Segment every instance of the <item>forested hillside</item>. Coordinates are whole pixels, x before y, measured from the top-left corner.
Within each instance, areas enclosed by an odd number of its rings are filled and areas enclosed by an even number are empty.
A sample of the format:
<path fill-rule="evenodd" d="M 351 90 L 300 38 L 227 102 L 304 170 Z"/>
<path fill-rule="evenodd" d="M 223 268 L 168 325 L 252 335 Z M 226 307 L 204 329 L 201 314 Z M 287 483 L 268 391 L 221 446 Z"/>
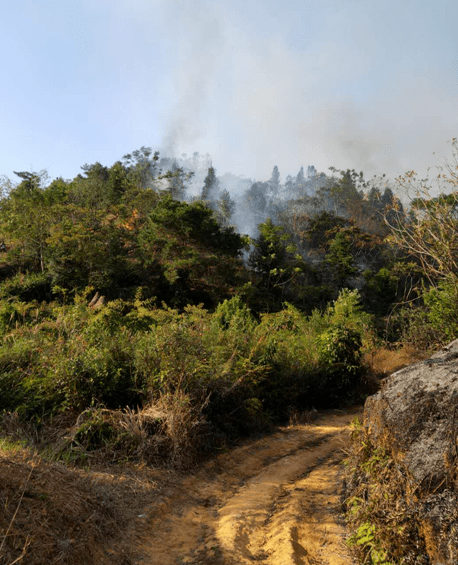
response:
<path fill-rule="evenodd" d="M 277 166 L 267 181 L 251 181 L 226 174 L 219 178 L 208 157 L 166 159 L 145 146 L 107 168 L 99 163 L 82 166 L 82 173 L 71 180 L 48 180 L 45 173 L 17 172 L 18 182 L 3 178 L 0 208 L 0 446 L 3 453 L 24 449 L 24 458 L 33 453 L 48 478 L 47 492 L 35 496 L 54 514 L 41 543 L 34 543 L 34 564 L 57 558 L 67 535 L 81 522 L 78 512 L 62 511 L 60 501 L 46 502 L 56 473 L 45 462 L 55 461 L 78 467 L 96 465 L 167 465 L 187 470 L 203 459 L 227 448 L 237 439 L 298 418 L 305 412 L 360 404 L 379 384 L 369 360 L 404 347 L 427 351 L 458 336 L 458 159 L 454 140 L 453 164 L 445 166 L 433 181 L 418 178 L 413 171 L 391 183 L 380 177 L 369 181 L 353 170 L 318 173 L 312 166 L 283 181 Z M 93 507 L 91 488 L 70 473 L 65 483 L 76 498 L 83 496 L 88 522 L 81 545 L 65 546 L 68 563 L 97 558 L 89 544 L 109 544 L 112 533 L 89 525 L 94 515 L 103 526 L 126 518 L 116 510 L 102 520 L 112 498 Z M 0 519 L 4 547 L 12 561 L 23 558 L 31 541 L 21 528 L 37 513 L 28 502 L 19 518 L 8 509 Z M 5 505 L 16 493 L 14 469 L 26 469 L 12 460 L 3 459 Z M 68 523 L 56 538 L 63 516 Z"/>
<path fill-rule="evenodd" d="M 43 173 L 17 172 L 18 183 L 4 178 L 0 214 L 1 249 L 0 262 L 0 408 L 5 422 L 14 417 L 35 425 L 38 443 L 43 426 L 59 415 L 72 430 L 71 439 L 54 448 L 54 457 L 85 458 L 92 449 L 112 448 L 121 457 L 178 458 L 183 465 L 237 436 L 283 421 L 294 411 L 360 401 L 368 387 L 363 357 L 383 344 L 393 347 L 408 343 L 424 350 L 456 336 L 458 325 L 457 291 L 456 162 L 438 176 L 439 188 L 417 179 L 413 171 L 390 185 L 384 178 L 365 181 L 362 172 L 332 170 L 330 176 L 311 167 L 283 181 L 276 166 L 269 180 L 252 182 L 226 174 L 220 179 L 208 158 L 170 160 L 144 147 L 107 168 L 99 163 L 82 166 L 82 173 L 70 181 L 59 178 L 49 183 Z M 141 419 L 134 432 L 122 426 L 127 409 L 131 419 Z M 407 187 L 413 196 L 408 203 L 399 197 Z"/>

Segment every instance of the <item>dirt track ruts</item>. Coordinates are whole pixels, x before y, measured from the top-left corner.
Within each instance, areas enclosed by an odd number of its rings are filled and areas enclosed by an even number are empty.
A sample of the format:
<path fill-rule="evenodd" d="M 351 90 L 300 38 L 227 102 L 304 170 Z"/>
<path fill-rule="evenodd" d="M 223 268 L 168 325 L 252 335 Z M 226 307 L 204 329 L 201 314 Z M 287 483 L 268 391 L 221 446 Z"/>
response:
<path fill-rule="evenodd" d="M 145 529 L 137 563 L 151 565 L 242 565 L 255 562 L 267 565 L 348 565 L 354 563 L 345 544 L 345 530 L 341 512 L 341 463 L 345 456 L 343 449 L 348 442 L 351 421 L 359 414 L 356 410 L 345 412 L 325 412 L 313 423 L 283 428 L 273 434 L 247 443 L 215 458 L 197 473 L 176 481 L 170 481 L 168 491 L 151 506 L 146 514 L 138 518 Z"/>

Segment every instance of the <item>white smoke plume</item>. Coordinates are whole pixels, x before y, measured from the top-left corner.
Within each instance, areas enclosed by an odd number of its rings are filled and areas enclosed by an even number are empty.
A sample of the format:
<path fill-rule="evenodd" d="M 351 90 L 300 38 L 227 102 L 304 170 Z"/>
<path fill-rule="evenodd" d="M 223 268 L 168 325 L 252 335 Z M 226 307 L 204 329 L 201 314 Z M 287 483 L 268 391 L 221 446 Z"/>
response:
<path fill-rule="evenodd" d="M 155 99 L 161 99 L 162 151 L 166 154 L 209 153 L 219 174 L 230 172 L 259 179 L 268 179 L 274 165 L 278 165 L 283 178 L 288 174 L 295 175 L 301 166 L 313 165 L 325 173 L 330 166 L 363 170 L 366 177 L 385 173 L 393 178 L 411 169 L 421 170 L 436 163 L 433 154 L 446 155 L 449 149 L 447 144 L 458 132 L 458 115 L 456 111 L 456 70 L 445 58 L 441 66 L 432 66 L 427 59 L 428 42 L 416 55 L 409 45 L 423 29 L 407 10 L 388 18 L 390 7 L 394 10 L 395 3 L 389 0 L 384 8 L 374 2 L 350 2 L 347 9 L 332 0 L 322 3 L 329 9 L 325 14 L 318 3 L 289 1 L 281 13 L 278 3 L 267 0 L 264 8 L 250 0 L 226 4 L 205 0 L 190 3 L 182 0 L 168 3 L 163 0 L 137 7 L 137 16 L 143 20 L 154 19 L 154 33 L 159 33 L 167 56 L 167 71 L 155 85 Z M 127 10 L 130 3 L 118 0 L 118 7 Z M 418 31 L 407 26 L 412 17 Z M 382 30 L 381 20 L 389 26 Z"/>

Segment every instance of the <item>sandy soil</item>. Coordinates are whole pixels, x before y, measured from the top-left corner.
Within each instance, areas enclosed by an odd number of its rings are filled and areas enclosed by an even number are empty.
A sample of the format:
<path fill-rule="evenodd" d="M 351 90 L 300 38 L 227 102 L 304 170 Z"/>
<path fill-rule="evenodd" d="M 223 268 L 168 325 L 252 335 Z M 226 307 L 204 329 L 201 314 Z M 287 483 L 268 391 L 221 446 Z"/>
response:
<path fill-rule="evenodd" d="M 168 480 L 169 487 L 138 519 L 138 529 L 143 531 L 138 565 L 242 565 L 257 562 L 267 565 L 348 565 L 354 563 L 345 545 L 346 533 L 341 514 L 342 460 L 345 456 L 343 449 L 348 441 L 351 421 L 358 415 L 357 411 L 345 412 L 326 412 L 313 423 L 282 428 L 274 434 L 247 443 L 215 458 L 197 473 L 180 480 Z"/>

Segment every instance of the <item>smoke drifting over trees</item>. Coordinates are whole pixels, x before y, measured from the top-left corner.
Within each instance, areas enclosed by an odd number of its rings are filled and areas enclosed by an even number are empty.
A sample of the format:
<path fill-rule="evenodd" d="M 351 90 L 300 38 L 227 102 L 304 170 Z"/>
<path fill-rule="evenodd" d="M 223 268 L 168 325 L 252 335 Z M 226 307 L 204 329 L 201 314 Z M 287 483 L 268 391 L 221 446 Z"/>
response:
<path fill-rule="evenodd" d="M 48 283 L 60 288 L 84 288 L 89 284 L 112 298 L 140 287 L 149 296 L 180 307 L 198 301 L 212 308 L 224 297 L 240 292 L 256 311 L 277 311 L 285 300 L 309 312 L 336 299 L 340 291 L 347 288 L 359 290 L 369 310 L 384 316 L 397 300 L 419 300 L 423 292 L 421 284 L 434 284 L 422 272 L 422 259 L 412 245 L 391 245 L 404 234 L 432 233 L 437 226 L 423 225 L 429 199 L 420 199 L 407 213 L 395 191 L 404 185 L 401 178 L 396 185 L 382 177 L 366 180 L 362 171 L 331 169 L 329 173 L 320 172 L 312 165 L 300 166 L 296 174 L 283 177 L 281 169 L 275 165 L 265 179 L 248 179 L 229 173 L 219 175 L 209 155 L 164 156 L 144 146 L 107 167 L 98 162 L 81 167 L 83 172 L 72 180 L 56 179 L 48 185 L 44 174 L 18 172 L 20 184 L 6 183 L 0 210 L 3 220 L 4 238 L 16 242 L 10 252 L 19 267 L 42 273 Z M 441 263 L 433 253 L 432 261 L 440 271 Z M 446 214 L 449 201 L 440 202 Z"/>
<path fill-rule="evenodd" d="M 319 16 L 319 20 L 297 8 L 288 15 L 278 14 L 277 28 L 288 22 L 290 26 L 276 33 L 274 20 L 263 23 L 272 33 L 250 34 L 262 18 L 249 2 L 245 9 L 251 13 L 243 22 L 233 11 L 213 2 L 202 2 L 190 8 L 180 5 L 183 43 L 175 49 L 177 65 L 172 69 L 175 104 L 163 122 L 164 132 L 163 150 L 175 152 L 199 146 L 213 153 L 215 167 L 265 178 L 274 165 L 278 165 L 285 174 L 299 168 L 301 159 L 306 154 L 322 171 L 333 165 L 343 168 L 350 162 L 370 175 L 386 173 L 393 178 L 412 167 L 419 171 L 434 151 L 444 154 L 446 147 L 444 140 L 453 136 L 457 125 L 450 93 L 450 76 L 426 68 L 417 74 L 412 67 L 399 69 L 395 79 L 384 82 L 373 76 L 375 68 L 382 68 L 383 60 L 378 52 L 378 67 L 366 51 L 373 46 L 368 32 L 362 33 L 360 28 L 367 26 L 376 37 L 379 33 L 368 13 L 353 19 L 351 7 L 347 12 L 330 10 Z M 297 22 L 290 21 L 294 13 L 304 28 L 299 35 L 308 48 L 294 49 L 295 40 L 287 34 Z M 380 38 L 390 56 L 398 58 L 395 45 L 387 45 L 385 38 Z M 431 115 L 439 116 L 440 128 L 434 125 Z M 406 32 L 404 27 L 397 37 L 400 44 Z M 348 45 L 348 36 L 354 37 L 355 45 Z"/>

